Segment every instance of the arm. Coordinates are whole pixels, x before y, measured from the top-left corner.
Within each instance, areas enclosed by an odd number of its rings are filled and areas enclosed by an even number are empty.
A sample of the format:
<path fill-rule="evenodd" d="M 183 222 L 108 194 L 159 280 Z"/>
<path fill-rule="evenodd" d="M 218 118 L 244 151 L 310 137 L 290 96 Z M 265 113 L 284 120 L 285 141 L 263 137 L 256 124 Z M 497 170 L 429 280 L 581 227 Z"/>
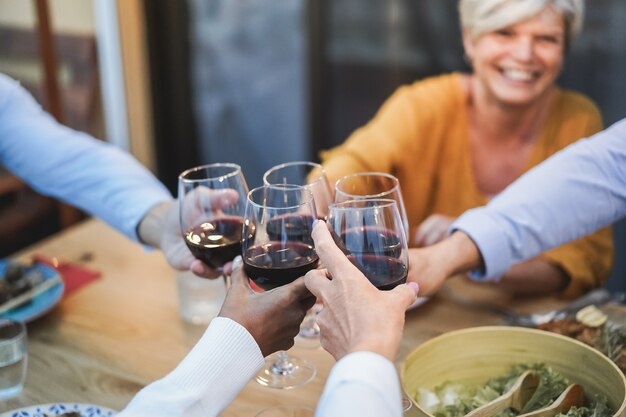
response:
<path fill-rule="evenodd" d="M 232 283 L 219 316 L 213 320 L 202 337 L 190 352 L 172 372 L 141 390 L 118 416 L 123 417 L 206 417 L 218 415 L 234 398 L 263 365 L 263 357 L 278 350 L 290 348 L 307 309 L 312 305 L 313 301 L 304 284 L 304 279 L 300 279 L 288 285 L 263 293 L 253 293 L 239 261 L 232 274 Z"/>
<path fill-rule="evenodd" d="M 497 287 L 511 293 L 527 295 L 555 292 L 563 289 L 569 283 L 569 277 L 565 270 L 558 266 L 558 264 L 542 258 L 534 258 L 534 259 L 512 266 L 497 283 Z M 415 234 L 415 240 L 418 246 L 427 247 L 442 241 L 447 237 L 451 226 L 456 218 L 439 214 L 433 214 L 420 224 Z M 573 250 L 566 250 L 567 254 L 572 254 Z"/>
<path fill-rule="evenodd" d="M 417 288 L 415 284 L 401 285 L 389 291 L 378 291 L 345 256 L 335 244 L 324 222 L 319 221 L 312 233 L 318 255 L 327 269 L 310 271 L 305 277 L 306 287 L 323 302 L 324 307 L 317 317 L 320 328 L 322 346 L 338 360 L 330 375 L 315 415 L 327 417 L 351 415 L 368 416 L 398 416 L 402 414 L 400 403 L 400 391 L 395 369 L 392 362 L 396 355 L 403 328 L 405 309 L 416 300 Z"/>
<path fill-rule="evenodd" d="M 0 161 L 10 170 L 39 192 L 58 198 L 102 219 L 131 238 L 137 239 L 136 230 L 139 222 L 150 209 L 172 198 L 168 191 L 149 171 L 128 154 L 109 144 L 97 140 L 86 134 L 72 130 L 59 124 L 37 104 L 33 98 L 15 81 L 0 75 Z"/>
<path fill-rule="evenodd" d="M 514 263 L 531 258 L 543 251 L 582 236 L 611 223 L 626 215 L 626 119 L 589 139 L 582 140 L 561 151 L 531 170 L 516 181 L 485 207 L 470 210 L 461 216 L 452 227 L 456 232 L 449 238 L 433 246 L 423 249 L 411 250 L 411 268 L 408 280 L 419 282 L 424 293 L 431 293 L 441 286 L 446 278 L 456 273 L 474 270 L 473 275 L 480 279 L 500 277 Z"/>
<path fill-rule="evenodd" d="M 391 172 L 393 167 L 398 161 L 406 158 L 407 149 L 414 145 L 416 122 L 410 95 L 406 87 L 398 90 L 386 101 L 371 121 L 351 134 L 349 138 L 341 145 L 330 150 L 321 153 L 321 158 L 330 186 L 334 189 L 336 181 L 342 177 L 353 173 L 370 171 L 381 172 Z"/>
<path fill-rule="evenodd" d="M 617 220 L 626 214 L 626 119 L 589 139 L 584 139 L 559 152 L 521 177 L 484 208 L 469 210 L 452 227 L 467 233 L 475 241 L 485 261 L 485 277 L 499 277 L 512 264 L 535 256 L 541 252 L 590 233 Z"/>

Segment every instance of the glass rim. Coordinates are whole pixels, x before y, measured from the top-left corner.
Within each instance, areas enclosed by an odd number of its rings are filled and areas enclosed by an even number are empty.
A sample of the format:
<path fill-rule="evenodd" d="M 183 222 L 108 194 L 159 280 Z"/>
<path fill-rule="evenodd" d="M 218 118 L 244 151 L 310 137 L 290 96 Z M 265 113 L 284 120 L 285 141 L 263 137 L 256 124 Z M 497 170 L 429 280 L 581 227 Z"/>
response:
<path fill-rule="evenodd" d="M 186 183 L 192 183 L 205 181 L 210 180 L 214 180 L 225 179 L 236 175 L 242 172 L 241 166 L 237 164 L 233 163 L 212 163 L 198 166 L 187 169 L 181 173 L 178 177 L 179 181 Z M 233 168 L 233 171 L 225 174 L 212 177 L 205 178 L 199 179 L 190 179 L 185 177 L 193 172 L 197 172 L 209 168 L 213 168 L 215 167 L 228 167 Z"/>
<path fill-rule="evenodd" d="M 400 183 L 398 178 L 391 174 L 383 172 L 376 172 L 373 171 L 369 172 L 362 172 L 350 174 L 344 176 L 338 179 L 335 183 L 335 193 L 340 193 L 343 195 L 356 197 L 353 199 L 377 199 L 377 197 L 381 197 L 386 195 L 394 191 L 399 188 Z M 372 177 L 375 176 L 384 177 L 390 179 L 393 183 L 393 187 L 385 191 L 375 194 L 360 195 L 354 194 L 349 193 L 340 189 L 339 186 L 340 183 L 345 180 L 352 177 L 365 177 L 368 176 Z"/>
<path fill-rule="evenodd" d="M 318 163 L 309 161 L 293 161 L 291 162 L 281 163 L 270 168 L 264 173 L 263 178 L 263 183 L 267 185 L 276 185 L 275 183 L 271 183 L 266 179 L 269 175 L 278 170 L 288 167 L 299 165 L 309 166 L 321 169 L 321 175 L 317 176 L 314 181 L 307 184 L 306 185 L 320 181 L 322 178 L 326 177 L 326 172 L 322 165 Z"/>
<path fill-rule="evenodd" d="M 277 210 L 288 210 L 297 208 L 302 206 L 305 204 L 314 203 L 313 194 L 309 188 L 305 186 L 293 184 L 265 184 L 249 191 L 247 195 L 247 202 L 257 208 Z M 282 207 L 268 206 L 264 204 L 260 204 L 254 200 L 253 201 L 252 195 L 264 190 L 268 190 L 269 189 L 273 189 L 287 191 L 294 191 L 305 192 L 307 196 L 307 200 L 295 205 Z"/>
<path fill-rule="evenodd" d="M 18 330 L 17 334 L 9 338 L 4 339 L 0 339 L 0 346 L 10 345 L 20 341 L 27 336 L 27 331 L 25 323 L 21 321 L 15 320 L 8 318 L 2 318 L 0 321 L 0 327 L 7 325 L 17 326 Z"/>
<path fill-rule="evenodd" d="M 353 199 L 340 202 L 334 202 L 329 205 L 329 212 L 332 210 L 341 210 L 343 211 L 353 209 L 365 210 L 388 207 L 395 207 L 398 211 L 398 205 L 397 201 L 392 199 L 372 198 L 363 198 L 359 199 Z M 350 204 L 359 203 L 368 203 L 375 202 L 380 204 L 362 207 L 358 207 L 350 206 Z"/>

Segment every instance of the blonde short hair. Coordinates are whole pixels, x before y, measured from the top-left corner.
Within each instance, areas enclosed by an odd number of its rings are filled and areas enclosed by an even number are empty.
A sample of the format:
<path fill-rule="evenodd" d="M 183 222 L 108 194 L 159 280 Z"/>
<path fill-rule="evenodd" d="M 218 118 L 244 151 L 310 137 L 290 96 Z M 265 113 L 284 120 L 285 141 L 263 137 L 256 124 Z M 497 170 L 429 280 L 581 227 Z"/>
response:
<path fill-rule="evenodd" d="M 581 30 L 584 17 L 584 0 L 460 0 L 458 4 L 462 29 L 467 32 L 473 38 L 485 33 L 494 31 L 519 22 L 531 17 L 547 7 L 551 7 L 563 16 L 565 24 L 565 44 L 569 45 Z"/>

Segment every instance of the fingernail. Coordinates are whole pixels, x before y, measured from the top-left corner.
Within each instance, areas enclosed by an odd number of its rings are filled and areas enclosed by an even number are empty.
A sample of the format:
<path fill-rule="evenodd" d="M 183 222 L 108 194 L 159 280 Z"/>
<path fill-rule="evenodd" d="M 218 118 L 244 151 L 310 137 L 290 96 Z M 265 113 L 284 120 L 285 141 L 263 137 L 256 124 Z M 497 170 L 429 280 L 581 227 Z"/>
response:
<path fill-rule="evenodd" d="M 322 219 L 315 219 L 312 224 L 313 228 L 319 223 L 324 223 L 326 222 Z"/>
<path fill-rule="evenodd" d="M 232 262 L 232 270 L 234 271 L 240 269 L 243 265 L 243 261 L 241 255 L 239 255 L 235 257 Z"/>
<path fill-rule="evenodd" d="M 419 284 L 415 282 L 410 282 L 406 284 L 413 289 L 416 295 L 420 294 L 419 293 Z"/>

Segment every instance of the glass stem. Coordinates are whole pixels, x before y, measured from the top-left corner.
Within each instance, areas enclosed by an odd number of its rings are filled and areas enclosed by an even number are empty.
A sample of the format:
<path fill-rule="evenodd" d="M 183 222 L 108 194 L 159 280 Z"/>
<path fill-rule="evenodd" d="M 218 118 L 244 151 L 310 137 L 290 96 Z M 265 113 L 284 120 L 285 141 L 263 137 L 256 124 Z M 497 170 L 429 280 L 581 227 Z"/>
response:
<path fill-rule="evenodd" d="M 291 374 L 294 372 L 295 368 L 287 352 L 283 351 L 279 351 L 277 354 L 276 360 L 272 363 L 271 368 L 271 372 L 277 375 L 286 376 Z"/>

